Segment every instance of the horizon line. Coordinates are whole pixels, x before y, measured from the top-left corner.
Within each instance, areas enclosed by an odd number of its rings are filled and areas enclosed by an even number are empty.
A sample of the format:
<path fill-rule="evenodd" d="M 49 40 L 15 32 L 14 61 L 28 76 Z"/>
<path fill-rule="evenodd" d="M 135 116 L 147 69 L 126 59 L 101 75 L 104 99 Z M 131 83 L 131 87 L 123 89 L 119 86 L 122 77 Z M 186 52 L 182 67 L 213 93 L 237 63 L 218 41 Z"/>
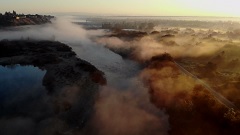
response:
<path fill-rule="evenodd" d="M 240 16 L 208 16 L 204 15 L 206 16 L 198 15 L 116 15 L 100 14 L 95 13 L 79 12 L 43 12 L 39 13 L 24 13 L 27 14 L 70 14 L 68 15 L 75 14 L 72 16 L 76 15 L 81 14 L 85 16 L 95 16 L 110 17 L 197 17 L 202 18 L 206 17 L 213 18 L 240 18 Z M 6 12 L 12 12 L 10 11 L 5 11 L 4 13 L 0 12 L 0 13 L 4 14 Z M 14 9 L 13 11 L 15 11 Z"/>

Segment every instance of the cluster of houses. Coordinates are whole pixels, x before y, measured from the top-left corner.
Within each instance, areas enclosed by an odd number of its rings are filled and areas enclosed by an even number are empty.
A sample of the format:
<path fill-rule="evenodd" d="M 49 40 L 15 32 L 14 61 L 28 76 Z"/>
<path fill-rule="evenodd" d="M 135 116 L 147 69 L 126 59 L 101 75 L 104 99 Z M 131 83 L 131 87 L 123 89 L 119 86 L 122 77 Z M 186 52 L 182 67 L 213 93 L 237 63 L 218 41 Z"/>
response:
<path fill-rule="evenodd" d="M 8 20 L 17 19 L 18 20 L 24 18 L 42 18 L 40 19 L 45 18 L 50 19 L 55 17 L 48 15 L 39 15 L 37 14 L 33 15 L 29 14 L 27 15 L 21 14 L 17 14 L 16 11 L 13 10 L 12 14 L 11 12 L 5 12 L 4 14 L 0 13 L 0 19 L 3 20 Z"/>

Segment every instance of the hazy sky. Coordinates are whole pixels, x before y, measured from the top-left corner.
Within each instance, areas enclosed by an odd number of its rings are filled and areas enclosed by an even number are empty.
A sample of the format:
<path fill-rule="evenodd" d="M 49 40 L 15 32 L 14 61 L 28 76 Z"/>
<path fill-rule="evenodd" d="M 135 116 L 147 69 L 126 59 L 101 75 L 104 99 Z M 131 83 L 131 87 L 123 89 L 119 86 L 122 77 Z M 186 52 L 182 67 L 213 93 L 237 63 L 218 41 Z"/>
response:
<path fill-rule="evenodd" d="M 68 12 L 76 12 L 93 13 L 105 15 L 140 15 L 163 16 L 236 16 L 240 17 L 240 0 L 0 0 L 0 12 L 11 11 L 14 9 L 18 12 L 27 13 L 45 13 Z"/>

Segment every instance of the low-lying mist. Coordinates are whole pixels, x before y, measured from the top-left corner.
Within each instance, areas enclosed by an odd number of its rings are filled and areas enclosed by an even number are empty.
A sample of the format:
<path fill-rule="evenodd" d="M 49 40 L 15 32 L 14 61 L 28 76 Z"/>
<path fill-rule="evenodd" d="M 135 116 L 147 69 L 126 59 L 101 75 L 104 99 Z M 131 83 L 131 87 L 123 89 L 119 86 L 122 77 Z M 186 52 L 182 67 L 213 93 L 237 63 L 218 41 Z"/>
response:
<path fill-rule="evenodd" d="M 72 129 L 67 133 L 77 135 L 91 134 L 108 135 L 162 135 L 169 134 L 174 135 L 195 134 L 193 135 L 211 134 L 215 135 L 222 134 L 238 134 L 240 125 L 240 113 L 238 109 L 240 106 L 240 74 L 240 64 L 239 59 L 240 43 L 238 31 L 221 31 L 193 29 L 189 28 L 184 29 L 170 28 L 150 33 L 141 33 L 141 36 L 127 31 L 107 32 L 103 30 L 85 30 L 79 25 L 74 24 L 75 20 L 69 16 L 55 20 L 50 24 L 38 26 L 28 26 L 24 27 L 19 30 L 4 31 L 0 31 L 0 40 L 4 39 L 13 40 L 54 40 L 62 42 L 72 47 L 79 57 L 89 62 L 105 73 L 108 82 L 106 86 L 101 87 L 100 92 L 94 106 L 94 113 L 83 129 Z M 210 92 L 208 87 L 199 82 L 199 80 L 204 83 L 236 106 L 234 109 L 222 103 Z M 32 127 L 30 121 L 26 119 L 27 127 Z M 63 126 L 67 123 L 57 124 L 56 120 L 56 126 Z M 1 119 L 4 123 L 11 122 L 5 119 Z M 74 94 L 74 90 L 69 90 L 70 95 Z M 194 77 L 185 73 L 186 71 L 194 75 Z M 22 119 L 17 119 L 17 123 L 21 123 Z M 130 35 L 127 37 L 123 37 L 118 35 Z M 114 32 L 114 36 L 110 35 Z"/>
<path fill-rule="evenodd" d="M 69 129 L 72 126 L 63 121 L 57 121 L 53 118 L 49 118 L 41 124 L 36 124 L 31 117 L 24 118 L 20 117 L 11 119 L 8 121 L 6 118 L 2 117 L 0 121 L 0 126 L 6 129 L 6 124 L 13 128 L 17 126 L 19 129 L 30 130 L 25 134 L 30 134 L 37 130 L 41 130 L 40 134 L 50 134 L 64 132 L 60 134 L 74 134 L 79 135 L 83 134 L 118 135 L 124 134 L 129 135 L 168 134 L 169 129 L 168 116 L 162 109 L 159 109 L 152 105 L 149 99 L 148 89 L 145 88 L 139 80 L 138 75 L 141 72 L 142 66 L 136 62 L 124 59 L 119 55 L 91 40 L 93 38 L 104 36 L 106 33 L 102 30 L 85 30 L 79 25 L 73 24 L 74 20 L 70 17 L 64 17 L 53 21 L 51 24 L 36 26 L 26 26 L 19 28 L 17 27 L 8 31 L 0 31 L 0 40 L 53 40 L 62 42 L 73 48 L 79 58 L 83 59 L 89 62 L 105 73 L 107 80 L 107 85 L 101 88 L 98 97 L 95 102 L 93 115 L 89 120 L 84 128 L 75 127 Z M 63 99 L 59 99 L 60 101 L 65 100 L 73 102 L 78 101 L 72 99 L 76 92 L 72 87 L 66 88 Z M 7 128 L 5 133 L 13 134 L 17 134 L 17 132 L 10 132 L 9 128 Z M 54 126 L 48 127 L 44 126 L 39 128 L 38 125 L 47 125 L 50 123 Z M 10 124 L 13 123 L 23 123 L 23 127 L 18 124 Z M 70 129 L 67 131 L 63 130 Z"/>
<path fill-rule="evenodd" d="M 202 30 L 169 28 L 168 30 L 157 31 L 141 36 L 136 36 L 131 40 L 121 35 L 128 35 L 126 31 L 117 31 L 114 36 L 106 34 L 104 37 L 96 38 L 96 42 L 110 49 L 128 59 L 134 60 L 145 65 L 145 69 L 141 70 L 140 77 L 145 85 L 149 90 L 151 102 L 161 109 L 165 109 L 169 116 L 170 134 L 206 134 L 206 128 L 208 134 L 238 134 L 240 123 L 239 99 L 240 93 L 238 89 L 240 84 L 239 67 L 239 59 L 240 43 L 238 38 L 239 34 L 235 32 L 225 32 L 209 30 Z M 136 32 L 131 34 L 139 35 Z M 183 129 L 182 125 L 186 126 Z"/>

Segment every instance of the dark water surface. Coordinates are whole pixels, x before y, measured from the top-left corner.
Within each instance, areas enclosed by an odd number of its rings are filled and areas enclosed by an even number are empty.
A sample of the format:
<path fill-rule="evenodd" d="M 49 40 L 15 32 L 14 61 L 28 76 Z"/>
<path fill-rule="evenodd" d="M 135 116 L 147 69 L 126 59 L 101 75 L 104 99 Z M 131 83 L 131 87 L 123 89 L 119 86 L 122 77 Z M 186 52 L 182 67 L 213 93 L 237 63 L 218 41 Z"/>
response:
<path fill-rule="evenodd" d="M 20 133 L 25 134 L 32 134 L 36 121 L 43 118 L 48 114 L 52 112 L 49 108 L 50 108 L 48 100 L 47 92 L 42 84 L 42 80 L 46 72 L 36 67 L 30 66 L 25 66 L 15 65 L 6 67 L 0 66 L 0 125 L 0 134 L 2 135 L 6 134 L 15 135 Z"/>
<path fill-rule="evenodd" d="M 27 102 L 41 98 L 42 96 L 46 94 L 46 92 L 44 86 L 42 86 L 42 80 L 46 72 L 47 71 L 43 71 L 36 67 L 30 66 L 25 66 L 16 65 L 7 67 L 0 66 L 0 105 L 2 106 L 7 104 L 11 106 L 11 105 L 18 104 L 25 102 Z"/>

